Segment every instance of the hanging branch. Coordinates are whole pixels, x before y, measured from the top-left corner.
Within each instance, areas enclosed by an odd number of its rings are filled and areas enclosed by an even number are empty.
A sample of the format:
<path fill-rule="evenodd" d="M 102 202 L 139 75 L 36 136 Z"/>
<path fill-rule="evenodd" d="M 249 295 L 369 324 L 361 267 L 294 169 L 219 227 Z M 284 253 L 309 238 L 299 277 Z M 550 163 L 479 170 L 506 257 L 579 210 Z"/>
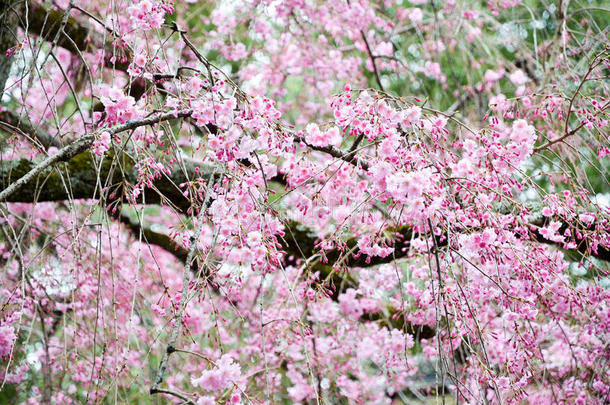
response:
<path fill-rule="evenodd" d="M 214 179 L 214 173 L 208 181 L 205 200 L 201 207 L 197 220 L 197 227 L 190 239 L 190 248 L 185 263 L 183 274 L 181 296 L 179 306 L 174 318 L 174 323 L 170 335 L 169 342 L 164 353 L 157 372 L 154 384 L 150 389 L 150 394 L 160 393 L 159 386 L 163 381 L 165 373 L 167 369 L 169 359 L 171 355 L 175 350 L 176 342 L 181 331 L 183 314 L 187 304 L 187 296 L 191 270 L 197 249 L 198 241 L 203 229 L 204 221 L 207 212 L 206 208 L 209 201 Z M 201 266 L 205 268 L 209 253 Z M 213 245 L 209 250 L 213 251 Z"/>

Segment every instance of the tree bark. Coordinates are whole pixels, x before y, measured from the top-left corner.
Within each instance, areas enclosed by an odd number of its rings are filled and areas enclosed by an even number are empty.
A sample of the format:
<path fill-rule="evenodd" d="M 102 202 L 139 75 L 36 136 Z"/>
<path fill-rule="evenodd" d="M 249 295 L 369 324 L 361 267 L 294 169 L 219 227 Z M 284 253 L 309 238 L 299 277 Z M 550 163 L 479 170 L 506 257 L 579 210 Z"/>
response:
<path fill-rule="evenodd" d="M 18 3 L 14 0 L 0 0 L 0 101 L 4 93 L 6 82 L 9 76 L 13 60 L 11 54 L 7 52 L 17 44 L 17 38 L 18 16 L 14 10 L 14 6 Z"/>

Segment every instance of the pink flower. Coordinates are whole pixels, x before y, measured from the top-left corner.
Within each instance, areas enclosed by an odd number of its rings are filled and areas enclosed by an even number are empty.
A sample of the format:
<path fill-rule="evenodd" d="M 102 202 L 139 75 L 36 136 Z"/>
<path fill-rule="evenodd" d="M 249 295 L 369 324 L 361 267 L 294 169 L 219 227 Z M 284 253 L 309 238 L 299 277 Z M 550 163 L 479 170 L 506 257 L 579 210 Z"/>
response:
<path fill-rule="evenodd" d="M 393 46 L 391 42 L 381 42 L 376 46 L 375 53 L 377 55 L 391 56 L 393 53 Z"/>
<path fill-rule="evenodd" d="M 489 83 L 493 83 L 498 81 L 503 77 L 505 73 L 504 69 L 500 69 L 497 71 L 491 70 L 487 70 L 484 75 L 484 80 Z"/>
<path fill-rule="evenodd" d="M 135 3 L 131 6 L 127 7 L 127 13 L 135 26 L 144 30 L 148 30 L 158 28 L 162 25 L 166 11 L 166 7 L 155 4 L 148 0 L 142 0 L 141 2 Z"/>
<path fill-rule="evenodd" d="M 420 123 L 421 113 L 421 108 L 417 106 L 413 106 L 406 109 L 402 112 L 402 121 L 403 125 L 417 125 Z"/>
<path fill-rule="evenodd" d="M 581 221 L 587 225 L 589 225 L 594 222 L 596 218 L 595 215 L 593 215 L 588 213 L 584 213 L 579 215 L 579 220 Z"/>
<path fill-rule="evenodd" d="M 3 358 L 8 356 L 11 352 L 12 348 L 17 336 L 16 335 L 13 327 L 6 325 L 2 325 L 4 326 L 0 326 L 0 357 Z"/>
<path fill-rule="evenodd" d="M 419 8 L 410 8 L 408 12 L 408 18 L 413 22 L 417 23 L 422 21 L 423 17 L 423 13 L 421 9 Z"/>
<path fill-rule="evenodd" d="M 246 57 L 247 55 L 247 49 L 245 45 L 243 43 L 239 42 L 231 47 L 228 52 L 224 52 L 224 53 L 228 60 L 238 61 Z"/>
<path fill-rule="evenodd" d="M 134 63 L 138 66 L 142 68 L 146 65 L 147 60 L 146 55 L 142 53 L 137 53 L 139 54 L 134 55 Z"/>
<path fill-rule="evenodd" d="M 442 72 L 441 71 L 441 67 L 439 63 L 437 62 L 426 61 L 424 65 L 423 72 L 426 76 L 431 78 L 438 79 L 436 80 L 441 79 Z"/>
<path fill-rule="evenodd" d="M 336 146 L 340 145 L 342 140 L 341 134 L 340 130 L 336 127 L 332 127 L 326 131 L 321 131 L 317 124 L 312 123 L 308 125 L 305 130 L 305 139 L 307 143 L 313 146 L 323 147 L 331 145 Z"/>
<path fill-rule="evenodd" d="M 474 42 L 480 35 L 481 37 L 481 29 L 478 27 L 472 27 L 470 28 L 469 28 L 467 33 L 466 36 L 466 40 L 470 43 Z"/>
<path fill-rule="evenodd" d="M 518 69 L 517 70 L 510 74 L 509 77 L 510 81 L 517 86 L 520 86 L 525 84 L 530 80 L 527 76 L 522 70 Z"/>
<path fill-rule="evenodd" d="M 203 88 L 204 84 L 203 80 L 199 77 L 197 76 L 193 76 L 187 80 L 186 91 L 187 91 L 189 95 L 194 96 Z"/>
<path fill-rule="evenodd" d="M 164 316 L 166 315 L 166 311 L 163 308 L 156 304 L 152 304 L 151 307 L 151 308 L 156 314 L 160 316 Z"/>
<path fill-rule="evenodd" d="M 479 12 L 476 10 L 467 10 L 465 11 L 464 12 L 464 18 L 467 20 L 473 20 L 478 18 L 479 16 Z"/>
<path fill-rule="evenodd" d="M 111 141 L 111 136 L 109 132 L 107 131 L 103 131 L 100 135 L 93 143 L 93 149 L 95 153 L 99 156 L 102 156 L 105 152 L 109 150 Z"/>
<path fill-rule="evenodd" d="M 539 233 L 545 238 L 552 241 L 557 242 L 563 242 L 565 238 L 558 233 L 559 229 L 561 226 L 561 222 L 557 221 L 552 221 L 550 224 L 543 228 L 540 228 Z"/>
<path fill-rule="evenodd" d="M 216 401 L 215 401 L 214 397 L 210 396 L 201 396 L 203 397 L 199 397 L 199 398 L 196 403 L 198 404 L 196 405 L 216 405 Z"/>
<path fill-rule="evenodd" d="M 344 293 L 339 296 L 339 305 L 342 311 L 346 314 L 350 316 L 354 319 L 358 319 L 364 312 L 361 305 L 356 297 L 356 291 L 352 288 L 348 288 L 345 293 Z"/>
<path fill-rule="evenodd" d="M 217 362 L 215 368 L 210 370 L 204 370 L 200 377 L 191 379 L 192 384 L 207 390 L 219 390 L 231 387 L 238 382 L 241 375 L 241 369 L 239 365 L 235 363 L 232 357 L 225 353 Z"/>

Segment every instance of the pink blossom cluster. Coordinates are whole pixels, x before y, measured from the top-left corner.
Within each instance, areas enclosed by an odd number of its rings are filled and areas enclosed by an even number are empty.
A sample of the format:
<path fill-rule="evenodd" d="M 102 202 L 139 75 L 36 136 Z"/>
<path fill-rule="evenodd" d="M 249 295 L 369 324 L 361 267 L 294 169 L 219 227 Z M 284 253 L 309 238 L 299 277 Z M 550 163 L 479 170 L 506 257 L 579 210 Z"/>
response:
<path fill-rule="evenodd" d="M 413 396 L 450 396 L 465 404 L 605 404 L 609 395 L 610 294 L 607 262 L 610 240 L 606 185 L 608 109 L 607 56 L 598 46 L 589 12 L 566 3 L 565 24 L 555 32 L 522 26 L 532 17 L 519 0 L 493 0 L 482 5 L 464 2 L 338 0 L 227 2 L 176 2 L 141 0 L 120 9 L 107 2 L 70 2 L 70 24 L 91 19 L 91 44 L 79 44 L 76 54 L 66 48 L 68 41 L 36 50 L 36 41 L 24 41 L 18 77 L 10 75 L 0 115 L 19 107 L 28 112 L 31 128 L 10 131 L 2 159 L 14 172 L 89 134 L 95 135 L 91 149 L 105 164 L 82 168 L 80 157 L 39 173 L 33 202 L 6 202 L 1 208 L 0 385 L 19 391 L 17 401 L 30 404 L 102 402 L 115 398 L 146 402 L 152 386 L 163 399 L 204 404 L 231 403 L 312 402 L 389 404 Z M 151 126 L 137 123 L 162 113 L 171 118 Z M 94 192 L 77 176 L 91 169 Z M 49 148 L 34 139 L 46 134 L 57 142 Z M 157 374 L 166 355 L 169 359 L 159 381 Z M 119 133 L 116 126 L 127 123 L 135 128 Z M 543 5 L 551 20 L 561 17 Z M 163 24 L 170 13 L 177 24 Z"/>
<path fill-rule="evenodd" d="M 129 121 L 135 120 L 143 117 L 145 113 L 141 108 L 141 103 L 137 103 L 135 99 L 131 96 L 126 95 L 122 89 L 116 87 L 102 86 L 99 90 L 100 100 L 104 107 L 104 121 L 110 125 L 114 125 L 118 123 L 125 123 Z"/>
<path fill-rule="evenodd" d="M 191 381 L 193 385 L 198 386 L 209 391 L 220 390 L 232 387 L 238 383 L 241 377 L 241 373 L 240 366 L 234 362 L 230 355 L 225 354 L 217 361 L 214 368 L 210 370 L 204 370 L 199 377 L 194 377 Z"/>
<path fill-rule="evenodd" d="M 136 28 L 146 30 L 158 28 L 163 24 L 166 13 L 171 14 L 173 13 L 173 7 L 167 3 L 162 1 L 141 0 L 134 3 L 126 9 L 127 14 Z"/>

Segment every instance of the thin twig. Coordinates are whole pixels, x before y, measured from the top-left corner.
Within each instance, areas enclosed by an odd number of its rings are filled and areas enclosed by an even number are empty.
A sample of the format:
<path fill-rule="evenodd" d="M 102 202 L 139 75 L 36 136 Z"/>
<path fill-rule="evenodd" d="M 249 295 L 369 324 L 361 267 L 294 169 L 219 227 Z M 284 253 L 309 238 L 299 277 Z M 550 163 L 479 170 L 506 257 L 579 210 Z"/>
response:
<path fill-rule="evenodd" d="M 215 177 L 215 173 L 213 173 L 208 182 L 205 201 L 201 207 L 197 220 L 198 222 L 197 227 L 190 239 L 191 244 L 188 255 L 185 262 L 181 295 L 179 307 L 174 320 L 174 324 L 170 336 L 170 340 L 164 353 L 153 385 L 150 390 L 151 395 L 159 391 L 158 387 L 162 382 L 167 368 L 170 355 L 176 350 L 175 345 L 181 330 L 183 313 L 186 307 L 188 287 L 190 279 L 191 267 L 194 260 L 197 249 L 197 243 L 203 230 L 204 218 L 207 211 L 205 208 L 210 197 L 212 185 Z"/>
<path fill-rule="evenodd" d="M 366 47 L 367 51 L 372 63 L 375 77 L 377 83 L 379 87 L 382 91 L 385 91 L 383 85 L 382 85 L 379 73 L 373 54 L 365 34 L 363 31 L 360 31 L 361 35 Z"/>

